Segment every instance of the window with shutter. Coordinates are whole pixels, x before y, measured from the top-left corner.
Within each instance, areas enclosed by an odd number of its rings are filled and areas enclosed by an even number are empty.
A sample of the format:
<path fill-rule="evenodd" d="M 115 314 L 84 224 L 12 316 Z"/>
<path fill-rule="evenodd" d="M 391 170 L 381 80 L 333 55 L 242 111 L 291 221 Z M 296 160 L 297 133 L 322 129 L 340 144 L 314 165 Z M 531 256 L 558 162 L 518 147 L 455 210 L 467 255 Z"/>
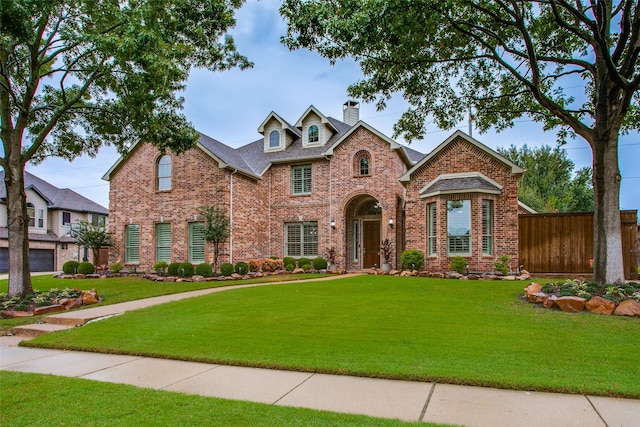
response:
<path fill-rule="evenodd" d="M 205 245 L 204 228 L 204 224 L 200 222 L 196 223 L 189 223 L 189 261 L 193 264 L 199 264 L 205 262 Z"/>
<path fill-rule="evenodd" d="M 138 224 L 130 224 L 125 227 L 125 263 L 131 264 L 135 264 L 139 263 L 140 247 L 140 229 Z"/>
<path fill-rule="evenodd" d="M 169 263 L 171 262 L 171 224 L 165 223 L 156 224 L 156 261 L 158 262 L 163 261 Z"/>

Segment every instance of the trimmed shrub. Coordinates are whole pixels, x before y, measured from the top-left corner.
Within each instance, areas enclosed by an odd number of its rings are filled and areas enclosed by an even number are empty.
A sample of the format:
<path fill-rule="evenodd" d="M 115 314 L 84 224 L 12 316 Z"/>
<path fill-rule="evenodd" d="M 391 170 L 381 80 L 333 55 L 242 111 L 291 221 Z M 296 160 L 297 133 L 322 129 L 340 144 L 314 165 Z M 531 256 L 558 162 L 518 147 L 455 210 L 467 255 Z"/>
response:
<path fill-rule="evenodd" d="M 75 274 L 79 265 L 79 262 L 74 260 L 69 260 L 63 264 L 62 269 L 65 274 Z"/>
<path fill-rule="evenodd" d="M 201 263 L 195 266 L 195 274 L 200 276 L 207 277 L 211 277 L 213 274 L 212 268 L 210 264 L 206 263 Z"/>
<path fill-rule="evenodd" d="M 109 270 L 114 273 L 118 273 L 124 269 L 124 268 L 123 264 L 119 262 L 115 262 L 109 266 Z"/>
<path fill-rule="evenodd" d="M 181 263 L 179 266 L 178 271 L 178 275 L 181 276 L 184 274 L 184 277 L 188 277 L 193 276 L 194 272 L 194 265 L 190 263 Z"/>
<path fill-rule="evenodd" d="M 418 250 L 404 250 L 401 255 L 401 262 L 404 269 L 411 269 L 420 270 L 424 263 L 424 255 L 422 251 Z"/>
<path fill-rule="evenodd" d="M 221 263 L 220 270 L 222 275 L 225 276 L 231 276 L 234 272 L 234 268 L 233 264 L 226 262 L 222 264 Z"/>
<path fill-rule="evenodd" d="M 156 263 L 152 266 L 157 275 L 162 275 L 166 274 L 168 266 L 168 263 L 164 261 L 161 261 Z"/>
<path fill-rule="evenodd" d="M 328 264 L 326 259 L 322 257 L 316 257 L 313 261 L 313 266 L 315 270 L 323 270 L 327 268 Z"/>
<path fill-rule="evenodd" d="M 468 262 L 466 258 L 460 256 L 456 256 L 452 258 L 451 257 L 450 265 L 451 269 L 456 272 L 463 275 L 468 264 Z"/>
<path fill-rule="evenodd" d="M 311 261 L 310 259 L 305 257 L 302 257 L 298 259 L 298 267 L 301 268 L 305 271 L 307 271 L 311 269 Z"/>
<path fill-rule="evenodd" d="M 283 259 L 283 263 L 285 270 L 289 271 L 289 272 L 293 271 L 296 267 L 296 262 L 295 258 L 291 257 L 286 257 L 284 258 Z"/>
<path fill-rule="evenodd" d="M 241 275 L 244 275 L 248 273 L 249 269 L 248 263 L 247 263 L 243 261 L 240 261 L 236 263 L 235 268 L 235 272 Z"/>
<path fill-rule="evenodd" d="M 260 271 L 261 268 L 263 263 L 261 259 L 252 259 L 248 261 L 249 271 L 253 272 L 257 272 Z"/>
<path fill-rule="evenodd" d="M 91 274 L 95 273 L 95 267 L 92 263 L 88 262 L 82 262 L 78 265 L 77 270 L 78 274 Z"/>
<path fill-rule="evenodd" d="M 508 262 L 512 259 L 508 256 L 501 256 L 494 264 L 494 268 L 504 276 L 505 276 L 509 273 Z"/>
<path fill-rule="evenodd" d="M 275 258 L 266 258 L 264 259 L 263 260 L 262 267 L 262 271 L 267 272 L 273 272 L 284 269 L 283 261 L 281 259 Z"/>
<path fill-rule="evenodd" d="M 179 274 L 179 270 L 181 263 L 177 262 L 173 262 L 168 265 L 167 271 L 169 276 L 178 276 Z"/>

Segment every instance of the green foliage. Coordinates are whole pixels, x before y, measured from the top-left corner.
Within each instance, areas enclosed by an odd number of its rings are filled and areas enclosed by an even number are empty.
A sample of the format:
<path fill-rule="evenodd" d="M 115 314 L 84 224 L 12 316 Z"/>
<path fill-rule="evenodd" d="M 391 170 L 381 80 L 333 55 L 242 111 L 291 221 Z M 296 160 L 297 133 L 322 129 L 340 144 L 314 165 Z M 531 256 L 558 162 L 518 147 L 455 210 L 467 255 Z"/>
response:
<path fill-rule="evenodd" d="M 197 208 L 198 215 L 202 216 L 204 220 L 204 235 L 207 242 L 213 245 L 214 265 L 217 265 L 220 249 L 220 245 L 226 241 L 229 238 L 231 230 L 230 225 L 230 220 L 225 209 L 216 206 L 210 205 L 208 206 L 201 206 Z"/>
<path fill-rule="evenodd" d="M 296 267 L 296 262 L 295 258 L 291 257 L 284 257 L 283 259 L 283 263 L 285 270 L 289 271 L 289 272 L 293 271 Z"/>
<path fill-rule="evenodd" d="M 235 272 L 236 272 L 241 275 L 243 275 L 247 274 L 249 270 L 249 264 L 243 261 L 240 261 L 236 263 L 235 268 Z"/>
<path fill-rule="evenodd" d="M 401 261 L 403 269 L 411 269 L 420 270 L 424 262 L 424 255 L 422 251 L 418 250 L 404 250 L 401 255 Z"/>
<path fill-rule="evenodd" d="M 234 268 L 233 264 L 227 262 L 223 263 L 222 263 L 220 267 L 220 271 L 223 276 L 231 276 L 234 272 Z"/>
<path fill-rule="evenodd" d="M 66 274 L 73 274 L 77 273 L 77 269 L 79 264 L 79 262 L 74 260 L 70 260 L 66 262 L 65 262 L 62 267 L 62 271 Z"/>
<path fill-rule="evenodd" d="M 81 262 L 78 266 L 76 271 L 80 274 L 93 274 L 95 271 L 95 267 L 92 263 L 88 262 Z"/>
<path fill-rule="evenodd" d="M 164 261 L 159 261 L 153 265 L 153 269 L 156 273 L 156 274 L 161 276 L 166 274 L 168 269 L 168 263 Z"/>
<path fill-rule="evenodd" d="M 464 274 L 465 273 L 468 262 L 466 258 L 459 256 L 455 256 L 451 258 L 450 262 L 450 266 L 452 270 L 460 274 Z"/>
<path fill-rule="evenodd" d="M 298 267 L 301 268 L 305 271 L 307 271 L 311 269 L 311 261 L 310 259 L 305 257 L 302 257 L 298 259 Z"/>
<path fill-rule="evenodd" d="M 204 278 L 210 277 L 213 275 L 212 266 L 208 263 L 199 263 L 195 268 L 195 274 L 201 276 L 206 277 Z"/>
<path fill-rule="evenodd" d="M 504 276 L 508 274 L 509 270 L 508 266 L 508 262 L 512 259 L 508 256 L 501 256 L 498 260 L 494 262 L 494 268 Z"/>
<path fill-rule="evenodd" d="M 178 276 L 179 274 L 179 270 L 181 263 L 179 262 L 173 262 L 168 265 L 167 272 L 169 276 Z"/>
<path fill-rule="evenodd" d="M 33 293 L 27 295 L 23 298 L 16 296 L 11 297 L 4 293 L 0 293 L 0 310 L 15 310 L 22 311 L 31 310 L 36 307 L 47 306 L 52 304 L 61 299 L 66 298 L 70 299 L 77 298 L 82 294 L 82 290 L 66 288 L 62 289 L 53 288 L 48 290 L 40 290 L 36 289 Z"/>
<path fill-rule="evenodd" d="M 194 272 L 194 267 L 193 263 L 185 262 L 180 264 L 178 268 L 178 276 L 189 277 L 193 276 Z"/>
<path fill-rule="evenodd" d="M 526 144 L 519 149 L 513 145 L 506 149 L 500 147 L 496 150 L 502 155 L 525 169 L 526 172 L 520 181 L 518 189 L 519 200 L 538 212 L 555 212 L 593 211 L 594 201 L 593 188 L 591 182 L 591 169 L 587 167 L 579 170 L 573 176 L 574 162 L 568 158 L 566 150 L 559 147 L 552 148 L 546 145 L 539 147 L 529 148 Z"/>
<path fill-rule="evenodd" d="M 542 291 L 548 295 L 565 296 L 577 296 L 588 300 L 595 296 L 600 296 L 616 303 L 629 299 L 633 299 L 640 302 L 640 283 L 631 283 L 619 285 L 602 285 L 591 281 L 569 280 L 555 282 L 550 282 L 542 286 Z"/>
<path fill-rule="evenodd" d="M 112 263 L 109 267 L 109 270 L 114 273 L 118 273 L 124 269 L 124 265 L 123 264 L 119 262 L 114 262 L 116 263 Z"/>
<path fill-rule="evenodd" d="M 323 270 L 327 269 L 328 264 L 326 259 L 322 257 L 315 257 L 313 261 L 313 268 L 318 271 L 319 270 Z"/>

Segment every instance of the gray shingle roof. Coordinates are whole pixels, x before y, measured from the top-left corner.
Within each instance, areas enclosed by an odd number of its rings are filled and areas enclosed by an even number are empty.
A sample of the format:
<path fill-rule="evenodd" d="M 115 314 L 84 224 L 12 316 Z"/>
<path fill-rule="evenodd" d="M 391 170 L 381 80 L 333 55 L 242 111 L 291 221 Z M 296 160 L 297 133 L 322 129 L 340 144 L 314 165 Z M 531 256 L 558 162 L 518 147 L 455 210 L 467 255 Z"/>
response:
<path fill-rule="evenodd" d="M 108 215 L 108 209 L 89 199 L 67 188 L 63 189 L 58 188 L 30 173 L 26 171 L 24 172 L 25 184 L 25 188 L 32 188 L 40 194 L 47 200 L 49 209 L 61 209 L 72 211 L 94 213 L 104 215 Z M 0 203 L 6 203 L 6 190 L 4 184 L 0 188 Z M 4 180 L 5 171 L 3 169 L 0 173 L 0 179 Z"/>
<path fill-rule="evenodd" d="M 501 189 L 492 183 L 480 176 L 471 176 L 467 177 L 455 177 L 438 179 L 433 182 L 420 191 L 421 195 L 426 194 L 430 194 L 438 192 L 452 192 L 469 190 L 482 191 L 499 192 Z"/>

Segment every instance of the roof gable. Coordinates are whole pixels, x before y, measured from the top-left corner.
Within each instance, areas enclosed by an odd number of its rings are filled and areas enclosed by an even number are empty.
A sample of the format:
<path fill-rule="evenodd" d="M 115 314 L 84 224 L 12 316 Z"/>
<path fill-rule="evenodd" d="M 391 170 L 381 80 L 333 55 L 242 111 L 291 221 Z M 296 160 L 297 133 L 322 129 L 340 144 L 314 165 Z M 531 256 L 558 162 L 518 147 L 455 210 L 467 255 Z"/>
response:
<path fill-rule="evenodd" d="M 472 145 L 494 158 L 498 160 L 510 168 L 512 174 L 520 174 L 526 172 L 523 168 L 517 165 L 498 153 L 494 150 L 486 146 L 474 138 L 459 130 L 457 130 L 437 147 L 425 156 L 400 178 L 400 182 L 407 182 L 411 180 L 411 175 L 423 166 L 427 162 L 434 157 L 447 146 L 459 138 Z"/>
<path fill-rule="evenodd" d="M 493 180 L 478 172 L 468 172 L 464 173 L 460 173 L 444 174 L 440 175 L 422 188 L 419 192 L 421 198 L 431 197 L 442 194 L 473 193 L 500 194 L 503 187 Z"/>

